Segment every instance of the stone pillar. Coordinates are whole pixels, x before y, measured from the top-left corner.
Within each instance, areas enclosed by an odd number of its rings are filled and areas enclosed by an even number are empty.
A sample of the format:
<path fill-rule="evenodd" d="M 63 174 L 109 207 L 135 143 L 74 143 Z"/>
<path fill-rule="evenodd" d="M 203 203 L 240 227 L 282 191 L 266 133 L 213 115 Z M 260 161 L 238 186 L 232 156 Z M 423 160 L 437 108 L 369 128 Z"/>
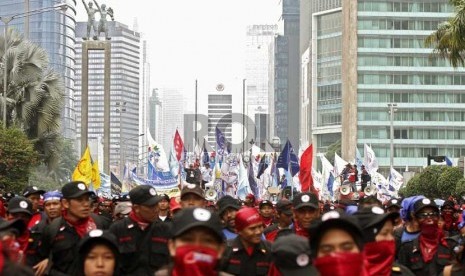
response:
<path fill-rule="evenodd" d="M 89 55 L 89 51 L 99 50 L 104 52 L 104 129 L 103 146 L 104 158 L 103 167 L 104 173 L 109 174 L 110 172 L 110 129 L 110 90 L 111 58 L 111 43 L 108 41 L 89 41 L 82 41 L 82 78 L 81 113 L 81 155 L 83 154 L 87 146 L 88 134 L 88 87 Z"/>

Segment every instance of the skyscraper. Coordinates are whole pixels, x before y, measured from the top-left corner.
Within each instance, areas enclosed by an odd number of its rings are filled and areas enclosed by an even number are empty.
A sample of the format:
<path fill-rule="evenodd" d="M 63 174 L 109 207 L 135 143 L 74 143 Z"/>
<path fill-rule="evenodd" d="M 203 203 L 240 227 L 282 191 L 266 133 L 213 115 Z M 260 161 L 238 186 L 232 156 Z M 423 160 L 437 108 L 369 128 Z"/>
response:
<path fill-rule="evenodd" d="M 161 138 L 161 141 L 156 141 L 161 143 L 164 148 L 166 153 L 168 154 L 173 145 L 173 139 L 177 128 L 181 136 L 183 132 L 184 128 L 184 99 L 183 94 L 181 89 L 175 88 L 158 88 L 161 93 L 161 99 L 163 107 L 162 110 Z M 181 137 L 183 138 L 186 145 L 185 137 Z"/>
<path fill-rule="evenodd" d="M 465 69 L 453 69 L 445 59 L 431 56 L 432 50 L 424 48 L 424 39 L 453 14 L 448 0 L 431 0 L 399 1 L 391 0 L 377 1 L 361 0 L 357 1 L 343 0 L 340 6 L 334 6 L 338 1 L 315 1 L 308 14 L 302 15 L 312 18 L 308 22 L 312 23 L 312 35 L 307 40 L 307 48 L 301 43 L 301 61 L 307 59 L 307 72 L 302 71 L 303 86 L 301 96 L 309 101 L 310 108 L 302 109 L 302 116 L 309 118 L 307 133 L 319 152 L 325 152 L 328 145 L 340 135 L 342 143 L 342 157 L 346 160 L 353 160 L 357 147 L 362 153 L 364 144 L 371 145 L 381 166 L 387 169 L 390 165 L 390 117 L 388 104 L 397 104 L 393 120 L 394 167 L 401 168 L 421 168 L 427 164 L 427 155 L 445 155 L 453 160 L 465 154 L 465 147 L 461 141 L 465 134 L 464 109 L 465 95 L 461 86 L 465 83 Z"/>
<path fill-rule="evenodd" d="M 140 34 L 131 30 L 125 24 L 113 21 L 108 24 L 111 46 L 111 64 L 110 140 L 110 167 L 112 171 L 119 171 L 120 165 L 120 160 L 131 165 L 137 165 L 138 158 L 139 120 L 139 90 L 140 68 L 139 62 L 140 58 Z M 89 91 L 88 138 L 102 137 L 104 124 L 103 109 L 104 105 L 103 96 L 104 55 L 103 51 L 93 50 L 89 52 Z M 86 34 L 87 22 L 78 22 L 76 28 L 77 41 L 76 46 L 76 98 L 77 124 L 78 137 L 80 137 L 80 112 L 82 104 L 81 100 L 82 58 L 82 39 Z"/>
<path fill-rule="evenodd" d="M 267 129 L 268 102 L 269 92 L 268 87 L 269 77 L 270 49 L 277 31 L 278 25 L 251 25 L 247 27 L 246 42 L 246 59 L 245 64 L 246 94 L 247 116 L 255 123 L 256 131 L 255 140 L 258 142 L 266 141 L 268 137 L 266 129 Z"/>
<path fill-rule="evenodd" d="M 76 137 L 76 123 L 74 102 L 75 74 L 75 34 L 76 0 L 61 1 L 67 3 L 68 7 L 66 11 L 50 11 L 36 14 L 32 14 L 26 17 L 16 18 L 9 23 L 9 27 L 15 29 L 21 33 L 24 34 L 25 38 L 39 45 L 46 50 L 49 56 L 50 66 L 57 72 L 63 75 L 65 87 L 65 93 L 64 106 L 61 123 L 62 135 L 66 138 L 74 140 Z M 27 0 L 23 1 L 13 0 L 2 0 L 0 3 L 0 16 L 9 16 L 39 9 L 52 7 L 58 3 L 56 0 Z"/>

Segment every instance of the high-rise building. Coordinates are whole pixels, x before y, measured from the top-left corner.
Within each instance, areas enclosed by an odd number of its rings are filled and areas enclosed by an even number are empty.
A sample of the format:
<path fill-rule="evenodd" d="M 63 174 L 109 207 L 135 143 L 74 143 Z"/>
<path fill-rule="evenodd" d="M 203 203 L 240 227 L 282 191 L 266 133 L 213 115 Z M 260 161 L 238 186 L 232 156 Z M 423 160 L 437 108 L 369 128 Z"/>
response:
<path fill-rule="evenodd" d="M 268 138 L 267 129 L 269 82 L 269 69 L 270 57 L 269 52 L 278 28 L 278 25 L 251 25 L 247 27 L 246 40 L 246 58 L 245 63 L 246 95 L 247 115 L 255 124 L 256 130 L 255 141 L 260 142 L 265 142 Z"/>
<path fill-rule="evenodd" d="M 169 152 L 173 146 L 173 141 L 176 130 L 180 133 L 181 137 L 184 139 L 184 143 L 186 143 L 185 139 L 182 135 L 184 128 L 184 103 L 183 90 L 176 88 L 170 88 L 167 87 L 159 89 L 161 95 L 162 109 L 161 140 L 156 142 L 161 142 L 161 143 L 165 150 L 166 154 L 169 154 Z"/>
<path fill-rule="evenodd" d="M 108 22 L 111 48 L 110 123 L 110 170 L 120 173 L 121 164 L 119 160 L 132 166 L 137 165 L 139 141 L 139 103 L 140 53 L 140 34 L 131 30 L 125 25 L 116 21 Z M 89 57 L 88 88 L 89 92 L 88 109 L 88 138 L 102 137 L 104 132 L 104 103 L 103 99 L 104 91 L 104 52 L 99 50 L 89 50 Z M 78 137 L 80 137 L 80 113 L 82 104 L 87 104 L 81 102 L 82 56 L 82 37 L 86 36 L 87 22 L 78 22 L 76 28 L 77 41 L 76 46 L 76 97 L 77 127 Z"/>
<path fill-rule="evenodd" d="M 141 87 L 139 103 L 139 133 L 146 133 L 149 127 L 150 118 L 148 118 L 150 110 L 149 103 L 150 91 L 150 66 L 148 54 L 148 49 L 147 42 L 145 39 L 142 43 L 142 66 Z M 147 151 L 147 147 L 142 146 L 148 144 L 144 142 L 148 139 L 144 136 L 139 137 L 139 156 L 141 156 Z M 152 137 L 154 137 L 155 133 L 151 133 Z"/>
<path fill-rule="evenodd" d="M 465 134 L 464 113 L 465 94 L 461 88 L 465 81 L 465 69 L 454 69 L 447 60 L 432 55 L 432 49 L 424 48 L 424 39 L 437 29 L 438 25 L 454 14 L 448 0 L 426 0 L 408 1 L 386 0 L 382 1 L 364 0 L 346 0 L 338 1 L 316 0 L 303 16 L 312 18 L 304 22 L 302 29 L 312 30 L 311 35 L 301 45 L 301 60 L 307 70 L 302 70 L 302 98 L 308 99 L 308 106 L 302 105 L 302 117 L 309 119 L 306 133 L 319 152 L 325 152 L 330 143 L 337 139 L 339 135 L 342 142 L 342 157 L 346 160 L 354 160 L 357 147 L 363 155 L 363 144 L 371 145 L 382 168 L 387 169 L 390 165 L 390 131 L 391 123 L 388 104 L 397 104 L 393 117 L 393 166 L 397 168 L 421 168 L 427 164 L 427 156 L 445 155 L 456 161 L 458 157 L 465 155 L 465 147 L 462 141 Z"/>
<path fill-rule="evenodd" d="M 162 104 L 158 90 L 159 89 L 153 89 L 152 94 L 149 99 L 148 110 L 148 128 L 152 136 L 155 140 L 156 141 L 161 141 L 162 134 L 161 129 L 162 124 L 163 120 L 162 115 Z"/>
<path fill-rule="evenodd" d="M 64 108 L 62 112 L 61 131 L 62 135 L 66 138 L 74 140 L 76 137 L 76 124 L 74 100 L 75 76 L 75 34 L 76 0 L 59 1 L 64 2 L 69 6 L 65 11 L 57 10 L 31 14 L 25 17 L 19 17 L 14 19 L 9 23 L 9 27 L 15 29 L 24 35 L 25 38 L 39 45 L 48 52 L 50 66 L 64 78 L 65 91 Z M 0 3 L 0 16 L 10 16 L 40 9 L 52 7 L 58 3 L 56 0 L 27 0 L 23 1 L 13 0 L 2 0 Z"/>
<path fill-rule="evenodd" d="M 278 23 L 278 33 L 275 37 L 274 42 L 270 48 L 270 53 L 273 55 L 270 62 L 269 101 L 269 110 L 270 118 L 268 123 L 270 140 L 275 136 L 279 137 L 283 144 L 289 139 L 294 147 L 298 148 L 300 143 L 299 130 L 300 132 L 299 115 L 299 75 L 300 65 L 299 42 L 299 21 L 300 11 L 299 0 L 280 0 L 279 2 L 281 13 L 280 21 Z"/>

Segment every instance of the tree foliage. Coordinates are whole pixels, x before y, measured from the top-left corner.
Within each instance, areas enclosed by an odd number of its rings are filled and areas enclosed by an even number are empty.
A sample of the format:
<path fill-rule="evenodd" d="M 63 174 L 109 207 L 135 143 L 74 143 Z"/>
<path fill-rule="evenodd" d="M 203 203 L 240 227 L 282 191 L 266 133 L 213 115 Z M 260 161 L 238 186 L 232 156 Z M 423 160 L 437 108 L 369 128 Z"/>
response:
<path fill-rule="evenodd" d="M 452 195 L 456 195 L 460 184 L 464 181 L 463 176 L 463 172 L 458 168 L 445 166 L 433 165 L 425 168 L 422 173 L 417 173 L 414 177 L 410 179 L 405 188 L 400 191 L 406 197 L 417 195 L 423 195 L 430 198 L 446 198 Z M 463 189 L 465 192 L 465 185 Z"/>
<path fill-rule="evenodd" d="M 327 152 L 325 156 L 330 163 L 333 164 L 334 164 L 335 153 L 338 153 L 339 157 L 341 154 L 341 141 L 339 138 L 339 140 L 329 146 L 328 147 Z"/>
<path fill-rule="evenodd" d="M 12 29 L 6 37 L 0 38 L 0 45 L 4 45 L 5 41 L 7 45 L 7 52 L 0 55 L 6 56 L 7 64 L 6 70 L 0 70 L 1 76 L 0 80 L 2 91 L 4 86 L 3 77 L 6 71 L 7 77 L 7 87 L 6 91 L 7 101 L 7 125 L 20 128 L 25 132 L 29 139 L 33 141 L 34 147 L 39 154 L 40 160 L 46 164 L 50 172 L 58 166 L 58 158 L 60 151 L 58 146 L 60 137 L 60 117 L 64 102 L 64 89 L 63 78 L 57 73 L 50 69 L 49 64 L 48 56 L 45 50 L 37 45 L 23 39 L 24 38 Z"/>
<path fill-rule="evenodd" d="M 424 44 L 429 47 L 433 45 L 434 49 L 433 54 L 439 55 L 439 56 L 449 60 L 453 67 L 465 66 L 465 58 L 464 60 L 465 52 L 465 1 L 461 0 L 450 0 L 451 4 L 455 7 L 455 15 L 447 21 L 439 25 L 437 30 L 427 37 Z"/>
<path fill-rule="evenodd" d="M 2 129 L 0 131 L 0 187 L 4 188 L 9 191 L 20 192 L 27 184 L 31 169 L 36 163 L 38 158 L 37 154 L 34 150 L 32 143 L 20 129 L 14 128 Z"/>
<path fill-rule="evenodd" d="M 456 185 L 455 194 L 459 196 L 464 196 L 465 194 L 465 178 L 463 178 L 459 180 Z"/>

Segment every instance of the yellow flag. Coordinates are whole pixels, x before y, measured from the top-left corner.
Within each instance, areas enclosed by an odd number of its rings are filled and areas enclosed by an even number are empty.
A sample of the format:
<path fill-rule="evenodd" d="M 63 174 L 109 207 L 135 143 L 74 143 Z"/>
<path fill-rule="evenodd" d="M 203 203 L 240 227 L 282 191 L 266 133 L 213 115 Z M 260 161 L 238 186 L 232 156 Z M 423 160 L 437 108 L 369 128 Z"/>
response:
<path fill-rule="evenodd" d="M 95 161 L 92 165 L 92 179 L 93 187 L 94 191 L 100 188 L 101 184 L 101 179 L 99 170 L 98 161 Z"/>
<path fill-rule="evenodd" d="M 73 181 L 83 181 L 88 187 L 92 179 L 92 166 L 90 152 L 89 147 L 86 147 L 86 149 L 83 155 L 77 165 L 76 168 L 73 173 L 72 178 Z"/>

